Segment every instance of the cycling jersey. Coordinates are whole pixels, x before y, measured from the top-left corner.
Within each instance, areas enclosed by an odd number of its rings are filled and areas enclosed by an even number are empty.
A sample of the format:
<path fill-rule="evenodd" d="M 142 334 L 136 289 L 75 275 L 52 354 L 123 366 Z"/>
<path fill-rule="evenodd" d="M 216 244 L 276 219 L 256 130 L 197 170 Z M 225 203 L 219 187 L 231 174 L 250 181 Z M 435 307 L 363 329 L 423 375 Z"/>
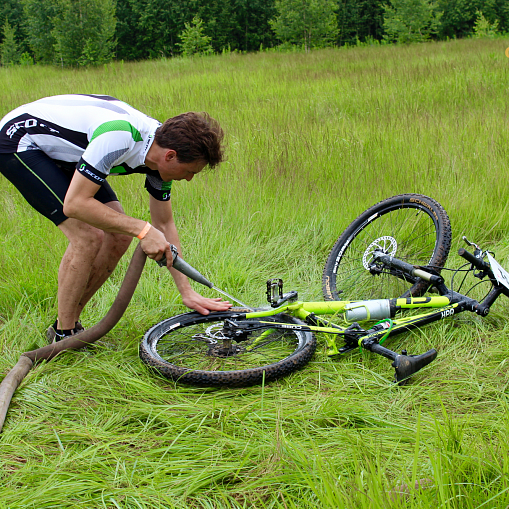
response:
<path fill-rule="evenodd" d="M 35 150 L 40 150 L 56 161 L 76 163 L 76 169 L 88 179 L 101 185 L 109 175 L 140 173 L 146 174 L 145 186 L 152 196 L 161 201 L 170 200 L 171 182 L 164 182 L 157 171 L 150 169 L 144 165 L 146 155 L 153 142 L 155 132 L 160 123 L 114 97 L 100 95 L 74 94 L 48 97 L 19 107 L 6 115 L 0 122 L 0 153 L 9 154 Z"/>

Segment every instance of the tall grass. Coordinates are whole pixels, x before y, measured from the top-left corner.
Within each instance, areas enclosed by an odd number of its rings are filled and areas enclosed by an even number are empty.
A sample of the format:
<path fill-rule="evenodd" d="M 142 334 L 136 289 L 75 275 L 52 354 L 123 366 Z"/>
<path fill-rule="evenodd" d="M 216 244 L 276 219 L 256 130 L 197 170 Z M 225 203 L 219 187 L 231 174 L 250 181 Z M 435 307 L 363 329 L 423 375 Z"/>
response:
<path fill-rule="evenodd" d="M 389 361 L 370 355 L 350 355 L 337 362 L 326 358 L 323 339 L 314 360 L 302 371 L 264 388 L 205 390 L 178 386 L 149 372 L 138 359 L 138 341 L 151 324 L 184 310 L 170 276 L 154 264 L 147 265 L 131 305 L 119 325 L 95 347 L 61 355 L 53 362 L 37 367 L 23 383 L 14 398 L 0 441 L 0 507 L 214 508 L 369 507 L 491 508 L 509 505 L 509 411 L 507 399 L 509 336 L 506 302 L 499 302 L 486 321 L 464 316 L 391 340 L 390 348 L 418 353 L 436 346 L 440 357 L 404 388 L 392 386 Z M 42 96 L 65 93 L 111 94 L 161 120 L 186 110 L 205 110 L 220 120 L 228 135 L 228 162 L 187 182 L 175 183 L 172 200 L 186 258 L 218 285 L 252 305 L 263 303 L 264 280 L 279 275 L 305 299 L 319 299 L 321 271 L 330 247 L 350 221 L 375 201 L 403 192 L 425 193 L 440 201 L 450 214 L 456 250 L 462 234 L 494 250 L 508 269 L 509 190 L 506 173 L 509 152 L 507 84 L 509 80 L 509 59 L 503 54 L 509 40 L 468 40 L 400 47 L 388 46 L 287 54 L 267 53 L 142 62 L 79 71 L 38 68 L 0 68 L 0 114 Z M 3 177 L 0 181 L 2 255 L 0 259 L 0 368 L 5 374 L 24 351 L 44 344 L 43 331 L 56 317 L 56 271 L 66 242 L 51 224 L 31 211 Z M 148 200 L 139 175 L 111 180 L 128 214 L 148 219 Z M 107 312 L 127 266 L 127 258 L 85 311 L 83 322 L 89 327 Z"/>

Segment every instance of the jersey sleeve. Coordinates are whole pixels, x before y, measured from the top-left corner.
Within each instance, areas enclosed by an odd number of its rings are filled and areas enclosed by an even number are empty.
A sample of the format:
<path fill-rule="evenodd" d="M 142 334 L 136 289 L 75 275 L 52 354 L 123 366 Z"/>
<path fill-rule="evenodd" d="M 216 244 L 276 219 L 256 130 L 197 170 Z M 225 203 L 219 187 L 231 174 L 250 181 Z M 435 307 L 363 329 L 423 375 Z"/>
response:
<path fill-rule="evenodd" d="M 172 181 L 168 182 L 163 181 L 160 176 L 147 173 L 145 183 L 145 187 L 151 196 L 153 196 L 156 200 L 161 201 L 169 201 L 171 196 L 171 191 Z"/>
<path fill-rule="evenodd" d="M 120 162 L 125 154 L 134 148 L 136 142 L 142 141 L 141 135 L 132 124 L 124 120 L 116 120 L 103 123 L 97 127 L 93 133 L 91 139 L 80 160 L 77 164 L 77 170 L 84 176 L 90 180 L 98 184 L 102 184 L 110 172 L 111 168 Z"/>

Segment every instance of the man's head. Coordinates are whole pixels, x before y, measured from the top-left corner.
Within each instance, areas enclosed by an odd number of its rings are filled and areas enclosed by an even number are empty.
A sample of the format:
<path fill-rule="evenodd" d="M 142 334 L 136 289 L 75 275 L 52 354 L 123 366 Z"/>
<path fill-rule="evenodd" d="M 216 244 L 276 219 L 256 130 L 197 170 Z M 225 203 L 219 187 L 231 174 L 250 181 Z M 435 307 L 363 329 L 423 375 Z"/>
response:
<path fill-rule="evenodd" d="M 224 160 L 223 143 L 224 133 L 218 122 L 206 113 L 188 112 L 166 120 L 156 131 L 154 140 L 159 147 L 176 151 L 178 161 L 182 163 L 190 163 L 199 160 L 213 168 Z"/>

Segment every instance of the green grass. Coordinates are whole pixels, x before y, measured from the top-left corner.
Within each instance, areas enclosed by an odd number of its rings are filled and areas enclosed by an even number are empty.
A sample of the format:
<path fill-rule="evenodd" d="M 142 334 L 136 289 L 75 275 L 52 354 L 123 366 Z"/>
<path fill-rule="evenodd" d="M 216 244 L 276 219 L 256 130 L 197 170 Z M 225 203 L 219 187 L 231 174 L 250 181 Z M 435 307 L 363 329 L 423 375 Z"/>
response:
<path fill-rule="evenodd" d="M 137 357 L 140 338 L 152 324 L 185 310 L 168 273 L 148 263 L 129 309 L 115 329 L 88 351 L 68 352 L 32 371 L 15 394 L 0 440 L 0 508 L 155 508 L 340 507 L 491 508 L 509 505 L 508 304 L 500 300 L 486 320 L 463 316 L 386 342 L 391 349 L 421 352 L 436 346 L 440 357 L 402 389 L 392 385 L 390 362 L 380 357 L 357 353 L 335 362 L 326 357 L 323 337 L 313 361 L 302 371 L 264 388 L 205 390 L 176 385 L 149 372 Z M 64 93 L 106 93 L 120 98 L 160 120 L 187 110 L 204 110 L 220 120 L 228 135 L 228 163 L 193 180 L 175 184 L 172 200 L 186 258 L 216 284 L 253 306 L 264 302 L 264 280 L 279 276 L 305 300 L 321 298 L 321 272 L 329 250 L 349 222 L 376 201 L 403 192 L 424 193 L 443 203 L 451 218 L 455 251 L 463 234 L 497 253 L 497 259 L 509 269 L 508 103 L 509 59 L 503 54 L 509 40 L 499 39 L 280 54 L 230 55 L 121 64 L 79 71 L 35 67 L 0 69 L 0 116 L 20 104 L 48 95 Z M 56 317 L 56 271 L 65 247 L 64 239 L 48 221 L 36 216 L 3 177 L 0 181 L 2 255 L 0 259 L 0 372 L 7 373 L 22 352 L 44 344 L 43 331 Z M 139 176 L 111 179 L 128 214 L 148 219 L 148 199 Z M 86 327 L 95 323 L 109 310 L 127 266 L 128 256 L 82 316 Z"/>

